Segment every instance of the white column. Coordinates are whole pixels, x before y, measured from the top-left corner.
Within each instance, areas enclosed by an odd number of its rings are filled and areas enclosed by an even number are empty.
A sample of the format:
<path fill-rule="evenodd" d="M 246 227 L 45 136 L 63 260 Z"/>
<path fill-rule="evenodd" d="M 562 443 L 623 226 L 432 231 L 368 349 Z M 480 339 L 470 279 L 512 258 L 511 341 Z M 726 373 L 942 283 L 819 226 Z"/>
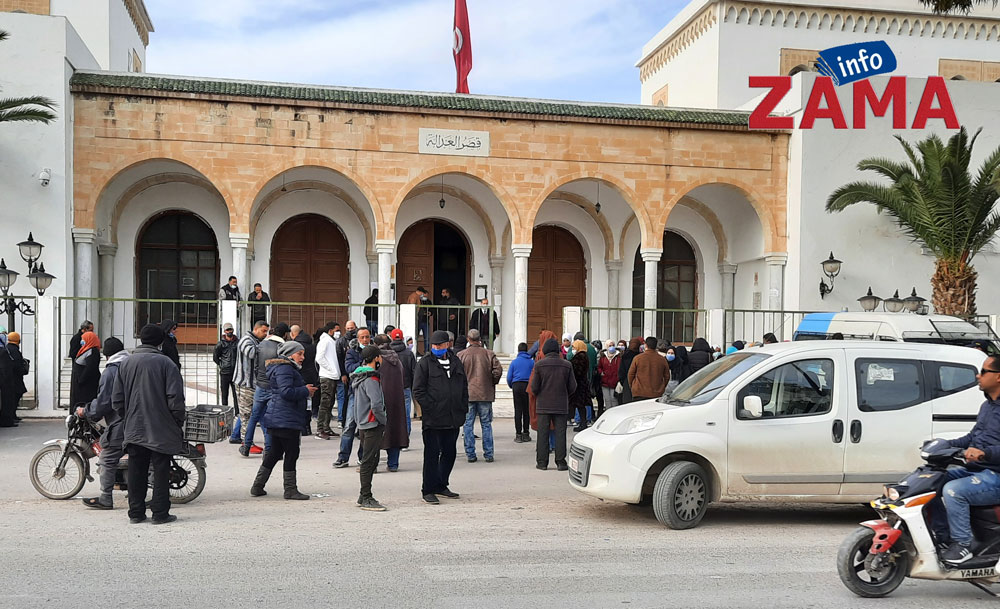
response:
<path fill-rule="evenodd" d="M 97 248 L 99 259 L 99 289 L 98 294 L 100 298 L 114 298 L 114 262 L 118 247 L 116 244 L 98 243 Z M 103 337 L 111 336 L 114 332 L 114 303 L 109 301 L 101 301 L 98 325 L 99 335 Z"/>
<path fill-rule="evenodd" d="M 236 276 L 238 285 L 242 296 L 246 298 L 252 290 L 249 284 L 248 265 L 248 256 L 249 234 L 243 233 L 230 233 L 230 238 L 233 260 L 233 268 L 230 274 Z M 224 283 L 228 276 L 219 278 Z"/>
<path fill-rule="evenodd" d="M 379 291 L 378 304 L 387 305 L 393 303 L 392 292 L 392 256 L 394 252 L 395 240 L 376 240 L 375 245 L 377 256 L 378 286 Z M 388 307 L 379 307 L 379 327 L 383 328 L 388 324 L 396 325 L 394 310 Z"/>
<path fill-rule="evenodd" d="M 728 263 L 721 263 L 718 267 L 722 283 L 722 294 L 721 305 L 722 309 L 729 310 L 735 309 L 735 274 L 738 266 Z M 717 344 L 727 344 L 733 340 L 734 324 L 733 313 L 724 313 L 725 323 L 725 333 L 722 342 Z"/>
<path fill-rule="evenodd" d="M 622 266 L 622 260 L 606 261 L 609 291 L 608 306 L 611 310 L 608 317 L 608 326 L 606 330 L 599 323 L 597 328 L 593 327 L 594 321 L 592 319 L 591 338 L 610 339 L 617 340 L 619 336 L 622 336 L 620 311 L 615 309 L 621 306 L 620 273 Z M 604 333 L 596 335 L 595 330 Z"/>
<path fill-rule="evenodd" d="M 74 290 L 74 296 L 88 298 L 93 296 L 94 252 L 94 245 L 96 237 L 96 230 L 85 228 L 72 228 L 72 234 L 75 245 Z M 73 325 L 79 325 L 88 314 L 88 302 L 75 301 Z"/>
<path fill-rule="evenodd" d="M 495 295 L 502 293 L 502 277 L 506 258 L 503 256 L 490 256 L 489 261 L 491 272 L 490 304 L 495 304 Z"/>
<path fill-rule="evenodd" d="M 782 310 L 783 304 L 783 282 L 784 268 L 786 264 L 788 256 L 784 253 L 772 253 L 765 256 L 765 260 L 768 267 L 768 308 L 771 310 Z"/>
<path fill-rule="evenodd" d="M 657 306 L 658 263 L 662 255 L 662 249 L 656 248 L 641 248 L 640 252 L 644 265 L 644 306 L 645 310 L 643 316 L 643 336 L 655 336 L 655 310 Z"/>
<path fill-rule="evenodd" d="M 379 267 L 378 264 L 378 254 L 376 248 L 376 252 L 366 256 L 368 264 L 369 273 L 368 274 L 369 280 L 369 285 L 363 296 L 357 302 L 362 302 L 370 295 L 371 289 L 371 285 L 378 282 Z"/>
<path fill-rule="evenodd" d="M 527 340 L 527 300 L 528 278 L 528 260 L 530 256 L 532 245 L 511 245 L 511 250 L 514 257 L 515 272 L 514 315 L 513 342 L 514 346 L 521 342 L 534 342 Z"/>

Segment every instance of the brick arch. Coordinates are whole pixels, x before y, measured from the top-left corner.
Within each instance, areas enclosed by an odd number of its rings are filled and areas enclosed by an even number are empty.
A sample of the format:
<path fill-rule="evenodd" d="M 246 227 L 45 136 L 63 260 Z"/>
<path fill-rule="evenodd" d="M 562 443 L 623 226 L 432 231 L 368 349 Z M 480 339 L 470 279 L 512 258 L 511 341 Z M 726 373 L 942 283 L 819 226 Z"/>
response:
<path fill-rule="evenodd" d="M 488 214 L 475 197 L 463 190 L 449 185 L 442 186 L 434 184 L 425 184 L 411 190 L 403 203 L 418 196 L 429 193 L 442 193 L 460 200 L 473 210 L 483 223 L 486 230 L 489 242 L 489 256 L 496 256 L 503 255 L 497 243 L 495 228 Z"/>
<path fill-rule="evenodd" d="M 736 178 L 725 176 L 712 176 L 695 181 L 681 184 L 674 196 L 669 200 L 661 217 L 659 225 L 662 229 L 666 224 L 666 220 L 673 207 L 698 187 L 708 185 L 716 185 L 727 186 L 739 190 L 753 208 L 762 225 L 764 240 L 764 252 L 784 251 L 785 245 L 783 236 L 778 233 L 776 220 L 760 194 L 748 184 Z"/>
<path fill-rule="evenodd" d="M 489 189 L 496 198 L 505 212 L 514 234 L 520 234 L 521 224 L 521 217 L 517 206 L 513 203 L 513 199 L 502 186 L 498 184 L 490 173 L 471 163 L 467 165 L 456 164 L 432 167 L 420 173 L 398 190 L 389 210 L 393 218 L 401 205 L 410 197 L 410 193 L 424 182 L 435 177 L 451 174 L 461 174 L 474 179 Z M 378 235 L 380 239 L 395 239 L 394 225 L 382 224 L 383 230 L 392 232 Z"/>
<path fill-rule="evenodd" d="M 73 196 L 74 203 L 73 216 L 73 225 L 78 228 L 97 228 L 98 208 L 112 203 L 106 201 L 108 188 L 124 173 L 155 161 L 164 161 L 184 166 L 193 171 L 220 196 L 229 213 L 231 226 L 234 218 L 234 200 L 225 183 L 213 179 L 210 165 L 201 159 L 181 153 L 164 154 L 158 149 L 128 156 L 128 160 L 91 178 L 85 166 L 76 173 Z M 149 176 L 138 181 L 146 180 Z"/>
<path fill-rule="evenodd" d="M 614 236 L 606 217 L 598 213 L 592 202 L 587 198 L 572 192 L 562 191 L 554 191 L 547 199 L 563 200 L 581 207 L 596 223 L 604 238 L 605 246 L 605 261 L 609 261 L 613 259 L 614 246 Z"/>
<path fill-rule="evenodd" d="M 280 187 L 275 188 L 266 194 L 254 208 L 249 220 L 250 247 L 252 248 L 255 242 L 256 229 L 261 218 L 268 207 L 284 194 L 301 190 L 315 190 L 327 193 L 345 202 L 355 213 L 365 232 L 366 254 L 375 255 L 374 242 L 374 232 L 360 204 L 348 193 L 336 185 L 320 180 L 298 180 L 284 184 L 284 193 Z"/>
<path fill-rule="evenodd" d="M 310 155 L 305 159 L 282 160 L 268 167 L 266 171 L 257 174 L 262 176 L 254 184 L 250 186 L 243 200 L 248 201 L 240 210 L 240 219 L 245 230 L 249 231 L 250 221 L 255 212 L 254 208 L 260 204 L 258 200 L 269 182 L 291 170 L 301 168 L 311 168 L 326 169 L 341 175 L 359 190 L 365 199 L 368 209 L 372 212 L 376 229 L 384 224 L 384 217 L 380 202 L 375 192 L 358 173 L 347 167 L 336 163 Z"/>
<path fill-rule="evenodd" d="M 651 230 L 652 226 L 646 207 L 638 203 L 640 197 L 632 188 L 619 178 L 613 175 L 597 171 L 582 171 L 570 174 L 558 176 L 557 180 L 541 194 L 527 210 L 524 225 L 529 231 L 527 235 L 522 234 L 522 239 L 527 238 L 523 243 L 530 243 L 530 231 L 534 225 L 537 214 L 545 200 L 562 187 L 574 181 L 590 179 L 599 180 L 615 189 L 640 221 L 641 241 L 645 245 L 652 234 Z"/>
<path fill-rule="evenodd" d="M 147 189 L 160 185 L 174 183 L 185 183 L 198 186 L 213 194 L 219 196 L 219 201 L 222 205 L 226 204 L 210 181 L 199 175 L 172 172 L 151 175 L 136 182 L 123 193 L 115 202 L 111 212 L 109 227 L 109 233 L 107 241 L 112 244 L 118 244 L 118 225 L 122 214 L 132 200 Z"/>

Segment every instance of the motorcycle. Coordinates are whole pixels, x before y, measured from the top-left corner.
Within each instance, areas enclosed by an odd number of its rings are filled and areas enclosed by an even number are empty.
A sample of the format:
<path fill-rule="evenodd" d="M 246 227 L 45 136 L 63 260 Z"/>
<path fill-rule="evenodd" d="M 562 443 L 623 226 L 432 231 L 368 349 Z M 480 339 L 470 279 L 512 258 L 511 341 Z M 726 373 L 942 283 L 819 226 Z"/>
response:
<path fill-rule="evenodd" d="M 883 495 L 869 503 L 879 513 L 880 519 L 866 521 L 841 544 L 837 560 L 838 571 L 843 584 L 860 597 L 877 598 L 889 595 L 908 577 L 917 579 L 965 581 L 993 596 L 998 596 L 986 586 L 1000 582 L 1000 574 L 997 569 L 1000 558 L 1000 506 L 971 506 L 971 521 L 974 537 L 973 558 L 955 567 L 940 561 L 937 548 L 942 541 L 935 538 L 931 525 L 931 500 L 940 495 L 947 480 L 946 472 L 950 465 L 965 465 L 962 448 L 951 448 L 945 440 L 935 439 L 924 444 L 920 453 L 926 464 L 919 467 L 898 484 L 885 486 Z"/>
<path fill-rule="evenodd" d="M 61 500 L 72 498 L 81 491 L 86 482 L 94 480 L 90 468 L 90 460 L 101 453 L 100 437 L 103 431 L 102 427 L 74 414 L 66 416 L 67 439 L 48 440 L 30 461 L 29 473 L 32 484 L 37 491 L 47 498 Z M 198 497 L 204 488 L 206 480 L 206 456 L 204 444 L 185 442 L 186 454 L 171 456 L 169 480 L 170 500 L 173 504 L 187 503 Z M 128 456 L 122 458 L 117 466 L 115 488 L 119 490 L 127 490 Z"/>

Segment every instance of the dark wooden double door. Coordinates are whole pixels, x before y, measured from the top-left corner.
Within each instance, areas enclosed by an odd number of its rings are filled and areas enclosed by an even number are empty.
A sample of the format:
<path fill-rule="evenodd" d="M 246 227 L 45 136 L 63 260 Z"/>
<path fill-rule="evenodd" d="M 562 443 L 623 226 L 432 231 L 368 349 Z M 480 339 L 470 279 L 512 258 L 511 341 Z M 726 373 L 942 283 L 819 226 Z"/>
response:
<path fill-rule="evenodd" d="M 339 227 L 327 218 L 312 213 L 294 217 L 283 224 L 275 234 L 272 242 L 270 268 L 270 294 L 272 301 L 308 303 L 349 303 L 350 257 L 347 241 Z M 338 318 L 347 314 L 346 308 L 341 311 L 335 308 L 311 306 L 274 306 L 269 315 L 271 322 L 299 323 L 310 334 L 328 321 L 335 320 L 343 323 L 347 320 Z"/>
<path fill-rule="evenodd" d="M 584 306 L 586 301 L 586 263 L 581 245 L 575 236 L 564 229 L 553 226 L 540 226 L 533 231 L 532 249 L 528 264 L 528 295 L 527 336 L 529 344 L 536 340 L 542 330 L 550 330 L 560 335 L 562 327 L 562 308 L 569 306 Z"/>

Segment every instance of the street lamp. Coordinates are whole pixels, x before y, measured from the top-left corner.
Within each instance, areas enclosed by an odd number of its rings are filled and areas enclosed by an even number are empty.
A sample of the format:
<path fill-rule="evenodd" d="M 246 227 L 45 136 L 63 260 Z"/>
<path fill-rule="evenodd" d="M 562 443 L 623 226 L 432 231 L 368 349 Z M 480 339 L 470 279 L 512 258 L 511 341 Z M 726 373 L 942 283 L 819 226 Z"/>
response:
<path fill-rule="evenodd" d="M 907 311 L 913 313 L 919 313 L 923 304 L 927 299 L 917 296 L 916 291 L 914 287 L 910 296 L 904 299 L 903 300 L 904 306 Z"/>
<path fill-rule="evenodd" d="M 841 270 L 842 261 L 836 259 L 831 251 L 828 259 L 824 260 L 821 264 L 824 274 L 830 281 L 828 286 L 823 278 L 821 280 L 819 290 L 822 298 L 833 291 L 834 287 L 834 280 Z"/>
<path fill-rule="evenodd" d="M 49 288 L 55 277 L 45 271 L 43 264 L 38 263 L 44 246 L 33 239 L 33 235 L 29 232 L 28 239 L 17 244 L 21 258 L 28 264 L 28 280 L 39 296 L 44 295 L 45 290 Z M 19 274 L 7 268 L 4 259 L 0 257 L 0 314 L 6 313 L 8 317 L 7 331 L 15 331 L 15 313 L 19 312 L 23 315 L 35 315 L 34 311 L 25 300 L 16 301 L 9 293 Z"/>
<path fill-rule="evenodd" d="M 870 285 L 866 295 L 858 299 L 858 301 L 865 312 L 872 312 L 877 308 L 882 301 L 880 297 L 873 295 Z"/>
<path fill-rule="evenodd" d="M 885 310 L 890 313 L 897 313 L 903 310 L 904 306 L 904 301 L 899 298 L 898 288 L 894 293 L 893 297 L 884 300 L 883 303 Z"/>

